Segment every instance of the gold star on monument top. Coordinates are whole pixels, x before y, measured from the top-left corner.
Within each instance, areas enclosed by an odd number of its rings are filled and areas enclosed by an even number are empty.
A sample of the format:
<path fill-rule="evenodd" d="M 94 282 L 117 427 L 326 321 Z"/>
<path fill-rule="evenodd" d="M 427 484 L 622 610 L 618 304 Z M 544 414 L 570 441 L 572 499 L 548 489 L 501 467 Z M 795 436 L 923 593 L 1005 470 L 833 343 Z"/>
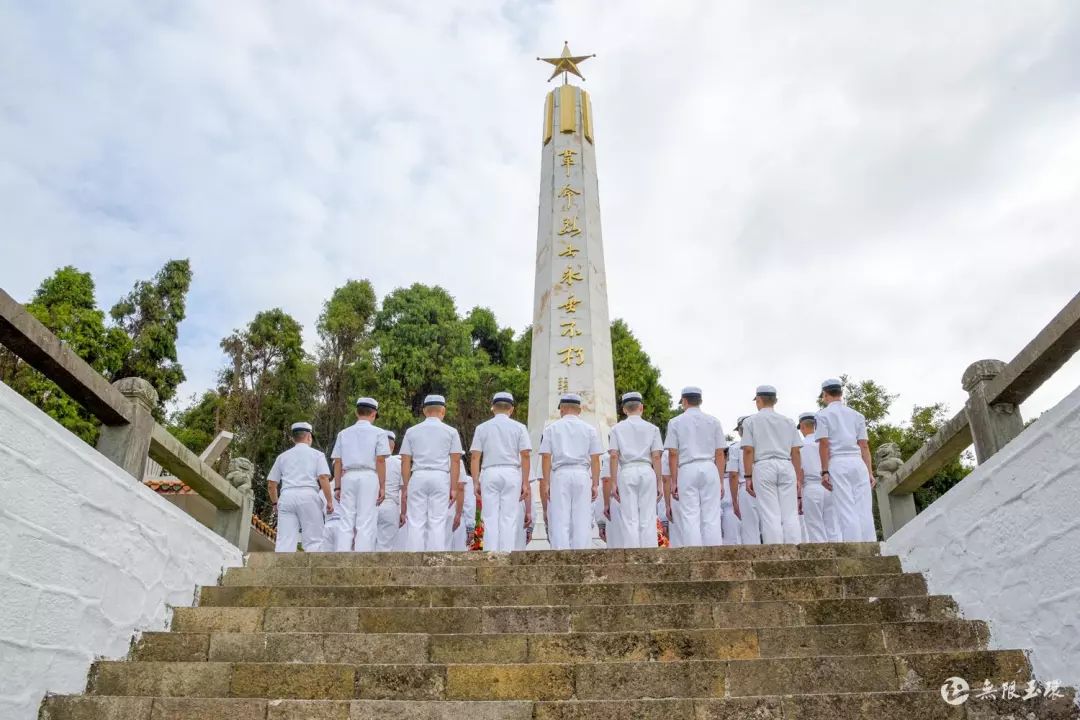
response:
<path fill-rule="evenodd" d="M 578 69 L 578 65 L 591 58 L 596 56 L 595 54 L 579 56 L 573 56 L 568 46 L 568 42 L 564 42 L 564 47 L 561 56 L 553 58 L 536 58 L 554 66 L 554 70 L 548 81 L 549 82 L 561 73 L 564 73 L 564 82 L 568 82 L 567 74 L 573 74 L 583 80 L 585 79 Z"/>

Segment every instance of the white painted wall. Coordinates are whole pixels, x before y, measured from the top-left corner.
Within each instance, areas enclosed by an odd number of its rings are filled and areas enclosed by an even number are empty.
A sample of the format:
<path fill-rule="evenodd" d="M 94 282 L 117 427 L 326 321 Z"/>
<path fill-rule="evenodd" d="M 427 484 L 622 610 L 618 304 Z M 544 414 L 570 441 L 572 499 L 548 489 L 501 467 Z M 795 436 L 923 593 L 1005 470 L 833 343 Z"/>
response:
<path fill-rule="evenodd" d="M 84 691 L 88 668 L 95 657 L 119 658 L 126 654 L 134 631 L 167 628 L 169 606 L 192 605 L 197 585 L 215 584 L 224 567 L 242 564 L 240 551 L 137 481 L 0 382 L 0 716 L 6 720 L 33 720 L 45 692 L 72 693 Z"/>
<path fill-rule="evenodd" d="M 1042 681 L 1059 679 L 1069 686 L 1080 687 L 1080 387 L 884 543 L 883 553 L 900 555 L 905 571 L 925 573 L 931 592 L 953 595 L 966 616 L 990 621 L 993 648 L 1031 648 L 1034 671 Z"/>

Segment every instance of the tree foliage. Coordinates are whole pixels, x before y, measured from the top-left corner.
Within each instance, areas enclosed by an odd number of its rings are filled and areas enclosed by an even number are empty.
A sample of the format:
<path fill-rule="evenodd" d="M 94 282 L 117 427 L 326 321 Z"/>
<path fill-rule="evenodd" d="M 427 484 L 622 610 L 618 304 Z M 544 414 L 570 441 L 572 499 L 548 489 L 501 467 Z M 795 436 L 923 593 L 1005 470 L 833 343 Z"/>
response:
<path fill-rule="evenodd" d="M 665 433 L 668 420 L 673 416 L 671 395 L 660 383 L 660 370 L 653 365 L 649 356 L 643 349 L 639 341 L 622 319 L 616 319 L 611 326 L 611 339 L 616 390 L 617 398 L 627 391 L 637 391 L 642 394 L 645 408 L 644 418 L 659 426 Z"/>
<path fill-rule="evenodd" d="M 111 375 L 113 380 L 128 377 L 140 377 L 153 385 L 159 396 L 158 416 L 162 416 L 164 405 L 174 397 L 178 386 L 186 379 L 178 359 L 176 345 L 179 326 L 186 316 L 186 299 L 192 278 L 189 260 L 168 261 L 151 281 L 138 281 L 131 292 L 112 307 L 110 314 L 112 320 L 130 337 L 131 345 L 118 370 Z"/>
<path fill-rule="evenodd" d="M 90 275 L 69 265 L 57 270 L 53 275 L 42 282 L 31 301 L 26 306 L 27 311 L 55 334 L 64 344 L 104 376 L 111 377 L 118 371 L 131 348 L 131 341 L 121 328 L 106 326 L 104 313 L 97 307 L 94 282 Z M 89 443 L 95 442 L 98 432 L 98 422 L 57 386 L 6 351 L 0 367 L 0 379 L 35 404 L 69 430 Z"/>

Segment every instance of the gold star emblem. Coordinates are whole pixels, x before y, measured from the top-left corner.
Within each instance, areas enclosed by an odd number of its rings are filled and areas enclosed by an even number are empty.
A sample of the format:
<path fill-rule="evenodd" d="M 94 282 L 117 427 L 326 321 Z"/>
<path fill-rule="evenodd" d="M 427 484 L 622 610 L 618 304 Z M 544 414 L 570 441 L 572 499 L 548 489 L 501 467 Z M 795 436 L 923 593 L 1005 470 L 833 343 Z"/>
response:
<path fill-rule="evenodd" d="M 554 70 L 548 81 L 549 82 L 561 73 L 565 74 L 570 73 L 584 80 L 583 76 L 578 69 L 579 64 L 597 55 L 596 54 L 580 56 L 573 56 L 568 46 L 568 42 L 564 42 L 564 47 L 561 56 L 553 58 L 536 58 L 554 66 Z"/>

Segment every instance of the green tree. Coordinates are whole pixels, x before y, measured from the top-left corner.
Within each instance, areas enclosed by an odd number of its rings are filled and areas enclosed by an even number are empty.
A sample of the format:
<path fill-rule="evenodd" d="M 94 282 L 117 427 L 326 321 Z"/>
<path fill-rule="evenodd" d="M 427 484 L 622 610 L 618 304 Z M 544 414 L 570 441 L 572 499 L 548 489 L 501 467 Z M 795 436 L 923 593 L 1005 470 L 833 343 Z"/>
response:
<path fill-rule="evenodd" d="M 111 319 L 130 337 L 131 346 L 118 370 L 111 375 L 113 380 L 128 377 L 141 377 L 152 384 L 160 397 L 156 414 L 160 421 L 166 403 L 174 397 L 178 386 L 186 379 L 177 357 L 176 345 L 179 325 L 186 315 L 186 299 L 192 278 L 189 260 L 169 260 L 151 281 L 138 281 L 130 293 L 114 305 L 110 312 Z"/>
<path fill-rule="evenodd" d="M 314 425 L 317 435 L 328 439 L 352 420 L 354 399 L 365 392 L 363 385 L 372 375 L 371 350 L 371 330 L 377 308 L 376 294 L 368 280 L 351 280 L 335 290 L 324 306 L 316 325 L 320 340 L 316 357 L 320 403 L 315 415 Z"/>
<path fill-rule="evenodd" d="M 57 270 L 53 275 L 42 282 L 26 309 L 76 354 L 105 376 L 110 377 L 121 367 L 122 359 L 130 350 L 131 342 L 120 328 L 106 328 L 104 313 L 97 308 L 94 283 L 89 273 L 80 272 L 70 265 Z M 69 430 L 91 444 L 96 442 L 99 423 L 56 385 L 8 352 L 3 363 L 0 379 L 35 404 Z"/>
<path fill-rule="evenodd" d="M 673 413 L 671 396 L 660 383 L 660 370 L 656 368 L 636 337 L 623 320 L 615 319 L 610 328 L 616 391 L 618 396 L 627 391 L 637 391 L 642 393 L 645 407 L 645 419 L 658 425 L 665 433 L 667 424 Z"/>
<path fill-rule="evenodd" d="M 280 308 L 261 312 L 242 330 L 238 330 L 220 343 L 231 363 L 221 373 L 218 393 L 221 397 L 220 426 L 233 431 L 236 435 L 229 454 L 247 457 L 255 463 L 257 473 L 255 487 L 256 509 L 266 518 L 268 511 L 266 482 L 262 481 L 277 455 L 290 446 L 289 429 L 293 422 L 312 419 L 317 405 L 317 382 L 315 365 L 306 357 L 302 345 L 301 325 Z M 316 436 L 316 446 L 326 443 L 329 439 Z"/>

